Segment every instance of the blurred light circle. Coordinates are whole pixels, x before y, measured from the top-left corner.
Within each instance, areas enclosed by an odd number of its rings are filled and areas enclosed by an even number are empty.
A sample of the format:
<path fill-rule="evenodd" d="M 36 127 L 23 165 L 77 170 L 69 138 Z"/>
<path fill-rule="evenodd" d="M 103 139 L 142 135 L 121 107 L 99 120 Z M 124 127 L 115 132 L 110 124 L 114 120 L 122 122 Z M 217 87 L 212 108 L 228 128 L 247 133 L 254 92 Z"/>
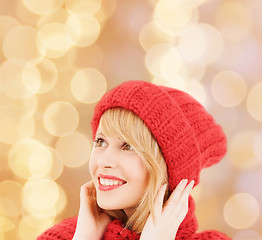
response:
<path fill-rule="evenodd" d="M 55 0 L 57 1 L 49 0 L 42 1 L 26 0 L 22 0 L 23 2 L 23 3 L 27 9 L 35 14 L 41 15 L 45 15 L 50 14 L 57 10 L 58 9 L 62 6 L 64 1 L 62 0 Z"/>
<path fill-rule="evenodd" d="M 228 145 L 229 145 L 229 159 L 234 167 L 241 170 L 248 170 L 256 168 L 260 163 L 259 159 L 255 157 L 254 146 L 255 138 L 256 136 L 254 132 L 250 131 L 243 131 L 231 138 L 231 140 Z"/>
<path fill-rule="evenodd" d="M 183 3 L 184 6 L 190 8 L 196 8 L 203 4 L 206 0 L 184 0 Z"/>
<path fill-rule="evenodd" d="M 107 86 L 107 82 L 103 74 L 99 71 L 95 69 L 91 68 L 87 68 L 77 71 L 72 79 L 71 84 L 71 90 L 73 95 L 78 101 L 86 103 L 93 103 L 98 101 L 103 95 L 106 91 Z"/>
<path fill-rule="evenodd" d="M 187 79 L 193 79 L 199 81 L 201 80 L 206 72 L 206 67 L 205 65 L 197 64 L 193 64 L 189 62 L 183 61 L 183 63 L 179 71 L 180 74 Z"/>
<path fill-rule="evenodd" d="M 41 79 L 40 74 L 37 68 L 32 64 L 28 62 L 27 62 L 22 72 L 22 79 L 23 83 L 27 89 L 33 93 L 36 93 L 40 87 Z"/>
<path fill-rule="evenodd" d="M 261 149 L 262 143 L 262 130 L 261 130 L 257 132 L 255 137 L 254 140 L 254 152 L 257 158 L 261 161 L 262 161 L 262 147 Z"/>
<path fill-rule="evenodd" d="M 155 76 L 161 76 L 161 66 L 163 56 L 171 49 L 174 47 L 170 44 L 165 43 L 161 43 L 161 44 L 156 45 L 149 50 L 146 55 L 145 61 L 147 69 Z"/>
<path fill-rule="evenodd" d="M 63 163 L 60 154 L 54 149 L 50 147 L 44 147 L 44 146 L 35 150 L 30 157 L 29 162 L 29 169 L 32 176 L 37 176 L 41 177 L 45 176 L 49 178 L 54 180 L 58 178 L 61 174 L 63 170 Z M 38 155 L 36 154 L 41 154 L 39 153 L 43 153 L 43 155 Z"/>
<path fill-rule="evenodd" d="M 108 1 L 103 1 L 99 10 L 95 15 L 99 22 L 102 23 L 106 22 L 107 19 L 111 17 L 114 13 L 117 5 L 116 0 L 106 0 Z"/>
<path fill-rule="evenodd" d="M 68 59 L 68 63 L 71 68 L 75 70 L 77 70 L 85 68 L 98 68 L 101 66 L 103 59 L 103 52 L 100 47 L 96 44 L 91 45 L 93 46 L 89 46 L 84 48 L 72 47 L 69 51 L 67 55 Z"/>
<path fill-rule="evenodd" d="M 29 60 L 40 56 L 40 54 L 37 48 L 36 43 L 37 31 L 33 27 L 25 26 L 16 26 L 18 27 L 14 28 L 6 34 L 3 40 L 3 52 L 7 59 L 18 58 Z M 19 45 L 18 42 L 18 38 L 19 40 Z"/>
<path fill-rule="evenodd" d="M 156 4 L 154 16 L 156 20 L 160 21 L 166 25 L 173 28 L 177 28 L 185 26 L 190 20 L 192 16 L 192 10 L 191 8 L 185 7 L 181 1 L 167 0 L 163 0 L 161 1 L 160 1 Z"/>
<path fill-rule="evenodd" d="M 55 205 L 56 201 L 58 200 L 59 194 L 59 190 L 56 182 L 53 181 L 48 179 L 42 178 L 30 178 L 25 184 L 23 190 L 23 201 L 27 202 L 28 204 L 34 208 L 39 209 L 48 209 Z"/>
<path fill-rule="evenodd" d="M 67 38 L 70 42 L 73 45 L 79 47 L 85 47 L 90 45 L 94 43 L 97 39 L 100 33 L 100 25 L 96 18 L 94 16 L 90 15 L 87 13 L 77 13 L 79 14 L 71 15 L 66 22 L 65 29 L 66 30 Z"/>
<path fill-rule="evenodd" d="M 178 48 L 172 47 L 174 48 L 170 48 L 162 57 L 161 62 L 161 75 L 166 78 L 170 78 L 176 75 L 182 64 L 182 60 L 179 51 L 176 49 Z"/>
<path fill-rule="evenodd" d="M 257 220 L 259 216 L 259 206 L 257 200 L 251 195 L 247 193 L 237 193 L 229 198 L 225 204 L 223 214 L 224 212 L 224 217 L 226 222 L 232 227 L 236 229 L 245 229 L 251 227 Z"/>
<path fill-rule="evenodd" d="M 223 129 L 227 136 L 231 135 L 236 128 L 237 124 L 239 120 L 239 114 L 240 114 L 236 108 L 225 108 L 221 105 L 219 104 L 216 104 L 212 105 L 212 108 L 207 105 L 209 108 L 210 109 L 209 112 L 212 116 L 215 116 L 217 122 L 222 126 L 223 126 Z M 227 120 L 230 119 L 230 121 Z"/>
<path fill-rule="evenodd" d="M 158 44 L 166 42 L 166 43 L 170 43 L 174 44 L 174 40 L 175 42 L 179 36 L 180 38 L 181 33 L 181 30 L 184 28 L 177 28 L 175 29 L 170 26 L 166 25 L 165 23 L 160 20 L 159 20 L 156 18 L 154 18 L 154 23 L 161 32 L 166 35 L 171 37 L 172 39 L 173 37 L 173 41 L 160 41 L 160 43 L 158 43 Z"/>
<path fill-rule="evenodd" d="M 22 76 L 23 82 L 26 88 L 31 92 L 41 94 L 47 92 L 53 88 L 57 80 L 57 75 L 58 75 L 56 66 L 53 62 L 48 59 L 44 58 L 37 58 L 27 62 L 23 70 Z"/>
<path fill-rule="evenodd" d="M 247 104 L 247 108 L 250 115 L 256 120 L 262 122 L 262 103 L 261 105 L 262 99 L 262 82 L 259 82 L 249 91 L 246 104 Z"/>
<path fill-rule="evenodd" d="M 53 220 L 49 218 L 37 215 L 25 215 L 20 221 L 18 227 L 18 231 L 19 239 L 24 240 L 34 240 L 43 232 L 54 224 Z"/>
<path fill-rule="evenodd" d="M 157 26 L 155 22 L 149 22 L 144 25 L 140 32 L 139 37 L 140 44 L 143 48 L 146 51 L 150 50 L 152 47 L 156 45 L 161 43 L 166 42 L 174 43 L 175 41 L 174 37 L 171 36 L 164 32 Z"/>
<path fill-rule="evenodd" d="M 88 161 L 91 150 L 91 146 L 89 141 L 87 137 L 82 134 L 78 132 L 74 132 L 69 135 L 64 137 L 62 137 L 57 141 L 56 146 L 56 150 L 61 154 L 63 162 L 67 167 L 75 168 L 83 165 Z"/>
<path fill-rule="evenodd" d="M 65 24 L 66 21 L 69 15 L 69 13 L 64 9 L 58 9 L 58 10 L 52 13 L 53 14 L 43 15 L 38 19 L 37 24 L 37 28 L 41 28 L 41 26 L 51 23 L 57 22 L 55 23 Z"/>
<path fill-rule="evenodd" d="M 32 206 L 30 202 L 25 200 L 23 202 L 23 207 L 26 212 L 27 210 L 27 213 L 37 216 L 46 217 L 52 219 L 54 219 L 56 217 L 57 213 L 56 209 L 54 205 L 47 208 L 45 208 L 41 209 L 35 206 Z"/>
<path fill-rule="evenodd" d="M 36 149 L 42 146 L 43 146 L 43 144 L 36 140 L 32 139 L 25 139 L 13 145 L 10 150 L 8 156 L 8 160 L 9 166 L 13 173 L 20 177 L 24 179 L 28 179 L 31 175 L 30 171 L 29 170 L 29 160 L 31 155 L 35 150 Z"/>
<path fill-rule="evenodd" d="M 0 215 L 1 230 L 0 232 L 6 232 L 10 231 L 15 228 L 16 224 L 15 226 L 15 222 L 13 222 L 10 218 L 6 217 Z"/>
<path fill-rule="evenodd" d="M 28 119 L 28 118 L 32 117 L 36 110 L 37 106 L 37 99 L 35 95 L 29 98 L 19 100 L 13 99 L 3 95 L 0 99 L 0 115 L 5 116 L 5 118 L 12 120 L 19 120 L 19 121 Z"/>
<path fill-rule="evenodd" d="M 23 24 L 23 25 L 34 26 L 34 24 L 37 20 L 39 17 L 39 15 L 37 15 L 28 10 L 25 6 L 22 1 L 17 1 L 14 7 L 14 5 L 11 5 L 13 9 L 14 13 L 13 11 L 14 16 L 20 20 Z"/>
<path fill-rule="evenodd" d="M 252 13 L 249 8 L 248 5 L 240 1 L 225 1 L 219 5 L 218 9 L 215 16 L 215 21 L 216 25 L 219 29 L 225 39 L 230 41 L 233 42 L 239 41 L 245 37 L 249 36 L 253 25 L 253 18 Z M 234 34 L 231 33 L 234 32 Z"/>
<path fill-rule="evenodd" d="M 44 119 L 43 117 L 45 127 L 46 129 L 51 135 L 56 136 L 64 136 L 71 133 L 72 132 L 78 127 L 79 119 L 78 111 L 76 109 L 73 105 L 67 102 L 57 101 L 59 102 L 54 102 L 49 105 L 46 110 L 44 114 Z"/>
<path fill-rule="evenodd" d="M 1 182 L 0 183 L 0 193 L 1 199 L 3 204 L 0 203 L 0 215 L 2 215 L 8 217 L 15 217 L 19 216 L 22 212 L 22 207 L 21 203 L 22 197 L 21 199 L 22 191 L 22 185 L 19 183 L 15 181 L 9 180 L 5 180 Z M 12 189 L 12 191 L 9 190 Z"/>
<path fill-rule="evenodd" d="M 14 99 L 23 99 L 28 98 L 33 96 L 33 93 L 29 91 L 28 90 L 24 85 L 22 80 L 22 76 L 24 68 L 26 64 L 26 61 L 21 59 L 11 59 L 2 63 L 1 67 L 0 68 L 0 91 L 1 91 L 7 96 Z"/>
<path fill-rule="evenodd" d="M 63 188 L 59 185 L 58 184 L 59 193 L 59 197 L 55 205 L 57 215 L 58 214 L 59 214 L 65 209 L 67 202 L 67 196 Z"/>
<path fill-rule="evenodd" d="M 89 1 L 83 0 L 65 0 L 65 6 L 68 12 L 69 12 L 72 14 L 73 14 L 77 13 L 82 12 L 93 15 L 97 13 L 101 6 L 101 4 L 102 0 L 87 0 Z"/>
<path fill-rule="evenodd" d="M 14 144 L 24 139 L 32 137 L 34 133 L 35 129 L 35 122 L 33 118 L 31 117 L 24 120 L 12 120 L 1 116 L 0 121 L 0 141 L 5 143 L 8 144 Z"/>
<path fill-rule="evenodd" d="M 57 23 L 53 22 L 42 26 L 39 30 L 37 36 L 37 46 L 42 55 L 51 58 L 58 58 L 66 54 L 69 49 L 71 46 L 70 42 L 68 40 L 64 25 L 60 23 Z"/>
<path fill-rule="evenodd" d="M 10 217 L 15 217 L 19 215 L 20 214 L 14 202 L 8 198 L 0 196 L 0 216 L 3 215 L 1 216 Z"/>
<path fill-rule="evenodd" d="M 20 25 L 21 25 L 16 19 L 9 16 L 0 16 L 0 39 L 3 39 L 6 34 L 11 30 L 14 28 L 19 26 Z"/>
<path fill-rule="evenodd" d="M 205 106 L 206 104 L 206 92 L 204 86 L 200 82 L 192 80 L 188 80 L 186 84 L 186 92 L 188 93 L 203 105 Z"/>
<path fill-rule="evenodd" d="M 55 86 L 55 88 L 51 91 L 48 93 L 52 95 L 53 92 L 56 92 L 58 95 L 59 93 L 59 98 L 63 100 L 64 102 L 68 102 L 72 104 L 73 104 L 77 101 L 76 100 L 71 91 L 70 85 L 73 77 L 75 73 L 75 69 L 74 71 L 68 64 L 69 63 L 65 61 L 65 63 L 63 63 L 66 67 L 61 66 L 62 70 L 59 69 L 58 74 L 58 80 Z M 64 60 L 66 60 L 65 57 Z"/>
<path fill-rule="evenodd" d="M 163 85 L 167 84 L 167 80 L 162 77 L 156 77 L 152 79 L 151 82 L 152 83 L 158 85 Z"/>
<path fill-rule="evenodd" d="M 243 231 L 238 231 L 234 234 L 233 239 L 236 240 L 262 240 L 262 238 L 258 232 L 250 230 L 241 230 Z"/>
<path fill-rule="evenodd" d="M 26 211 L 31 214 L 36 216 L 47 217 L 45 218 L 55 219 L 56 216 L 64 209 L 66 202 L 66 196 L 64 192 L 62 191 L 60 186 L 58 185 L 57 185 L 59 193 L 57 201 L 56 200 L 55 204 L 49 204 L 49 206 L 42 206 L 32 205 L 31 202 L 26 199 L 23 200 L 23 206 Z M 61 204 L 61 206 L 56 206 L 59 204 Z"/>
<path fill-rule="evenodd" d="M 28 166 L 29 164 L 29 169 L 32 175 L 32 176 L 36 176 L 40 177 L 47 176 L 51 170 L 51 169 L 53 165 L 53 157 L 50 148 L 43 146 L 36 149 L 35 150 L 30 156 Z"/>
<path fill-rule="evenodd" d="M 48 172 L 47 177 L 48 177 L 53 180 L 54 180 L 60 177 L 62 173 L 64 167 L 63 162 L 61 156 L 54 148 L 48 147 L 48 150 L 46 149 L 48 151 L 48 155 L 51 157 L 52 161 L 52 165 Z M 38 152 L 34 152 L 34 157 L 36 157 L 36 153 Z M 38 170 L 38 166 L 36 166 L 36 170 Z M 31 158 L 30 159 L 31 161 Z"/>
<path fill-rule="evenodd" d="M 245 192 L 250 194 L 255 197 L 261 206 L 262 208 L 262 187 L 261 189 L 262 176 L 261 172 L 259 168 L 252 170 L 243 172 L 239 175 L 238 176 L 236 180 L 236 188 L 235 186 L 236 191 L 241 192 Z"/>
<path fill-rule="evenodd" d="M 212 82 L 211 89 L 213 96 L 217 102 L 226 107 L 234 107 L 240 104 L 244 99 L 246 97 L 247 89 L 246 83 L 242 76 L 241 77 L 238 73 L 231 71 L 224 71 L 219 73 L 213 78 Z"/>
<path fill-rule="evenodd" d="M 185 29 L 181 34 L 180 45 L 181 54 L 188 62 L 192 62 L 198 64 L 209 64 L 215 61 L 219 57 L 222 52 L 224 44 L 220 33 L 217 29 L 210 25 L 206 24 L 201 24 L 193 24 Z"/>
<path fill-rule="evenodd" d="M 180 75 L 176 74 L 176 75 L 170 78 L 158 77 L 153 78 L 152 83 L 158 85 L 162 85 L 168 87 L 179 89 L 185 91 L 186 89 L 186 84 L 184 80 Z"/>

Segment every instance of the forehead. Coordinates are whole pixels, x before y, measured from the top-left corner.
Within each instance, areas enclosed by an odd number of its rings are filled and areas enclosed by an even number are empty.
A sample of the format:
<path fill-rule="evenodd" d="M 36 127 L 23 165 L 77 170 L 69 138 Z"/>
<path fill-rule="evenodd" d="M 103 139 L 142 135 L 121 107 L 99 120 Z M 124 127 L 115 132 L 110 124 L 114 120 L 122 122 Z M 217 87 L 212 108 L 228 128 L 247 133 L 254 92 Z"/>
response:
<path fill-rule="evenodd" d="M 115 131 L 111 130 L 113 131 L 107 131 L 105 132 L 101 126 L 99 126 L 96 133 L 96 136 L 102 136 L 108 138 L 112 138 L 117 139 L 122 142 L 125 141 L 125 138 L 119 134 Z"/>

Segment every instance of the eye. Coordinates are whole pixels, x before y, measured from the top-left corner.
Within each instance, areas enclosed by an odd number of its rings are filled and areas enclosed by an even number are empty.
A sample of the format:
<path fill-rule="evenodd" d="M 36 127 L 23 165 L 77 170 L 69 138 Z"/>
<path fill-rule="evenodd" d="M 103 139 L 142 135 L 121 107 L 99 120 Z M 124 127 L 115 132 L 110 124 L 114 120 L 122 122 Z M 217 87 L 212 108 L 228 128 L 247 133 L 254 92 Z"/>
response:
<path fill-rule="evenodd" d="M 132 146 L 127 143 L 124 143 L 122 147 L 122 150 L 131 151 L 135 150 L 134 149 Z"/>
<path fill-rule="evenodd" d="M 106 144 L 104 139 L 102 138 L 97 138 L 95 141 L 95 147 L 104 147 L 105 145 Z"/>

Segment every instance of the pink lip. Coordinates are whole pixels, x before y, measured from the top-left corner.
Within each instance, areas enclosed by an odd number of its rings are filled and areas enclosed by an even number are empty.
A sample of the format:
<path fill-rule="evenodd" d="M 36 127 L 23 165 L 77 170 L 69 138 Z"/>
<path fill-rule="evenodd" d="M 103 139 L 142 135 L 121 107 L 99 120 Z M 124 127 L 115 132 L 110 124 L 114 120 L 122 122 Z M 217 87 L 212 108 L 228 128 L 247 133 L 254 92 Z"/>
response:
<path fill-rule="evenodd" d="M 125 180 L 119 178 L 114 176 L 108 175 L 99 174 L 98 177 L 99 178 L 111 179 L 118 180 L 126 182 Z"/>
<path fill-rule="evenodd" d="M 126 183 L 126 181 L 122 179 L 118 178 L 114 176 L 109 175 L 105 175 L 99 174 L 98 176 L 99 190 L 103 191 L 107 191 L 115 189 L 119 187 L 120 187 Z M 107 179 L 112 179 L 117 180 L 124 181 L 124 183 L 120 185 L 116 185 L 108 186 L 101 185 L 100 181 L 99 180 L 100 177 Z"/>

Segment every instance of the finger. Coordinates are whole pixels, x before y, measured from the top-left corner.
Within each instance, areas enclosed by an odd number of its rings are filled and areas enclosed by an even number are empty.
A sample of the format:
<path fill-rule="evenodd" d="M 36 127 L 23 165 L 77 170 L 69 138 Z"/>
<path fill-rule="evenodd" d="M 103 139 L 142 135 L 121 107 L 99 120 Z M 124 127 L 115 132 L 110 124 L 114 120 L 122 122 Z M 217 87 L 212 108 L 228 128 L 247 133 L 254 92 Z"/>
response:
<path fill-rule="evenodd" d="M 177 221 L 182 222 L 186 215 L 188 211 L 188 199 L 194 185 L 194 181 L 192 180 L 186 187 L 183 191 L 180 198 L 175 205 L 174 204 L 172 208 L 171 206 L 169 210 L 170 216 L 171 214 L 174 218 L 175 223 Z"/>
<path fill-rule="evenodd" d="M 86 183 L 81 186 L 81 191 L 82 191 L 89 194 L 89 195 L 93 195 L 93 193 L 95 189 L 93 181 L 92 180 Z"/>
<path fill-rule="evenodd" d="M 178 201 L 182 193 L 185 188 L 188 181 L 187 179 L 184 179 L 180 181 L 180 182 L 170 196 L 167 202 L 166 203 L 167 206 L 171 204 L 172 205 L 176 204 Z"/>
<path fill-rule="evenodd" d="M 174 211 L 178 212 L 184 209 L 185 209 L 187 210 L 188 206 L 188 199 L 194 185 L 194 180 L 192 180 L 182 191 L 179 198 L 174 200 L 171 199 L 169 206 L 170 210 L 170 211 Z"/>
<path fill-rule="evenodd" d="M 170 216 L 172 216 L 172 220 L 169 220 L 172 222 L 173 226 L 174 227 L 178 226 L 182 223 L 186 216 L 188 212 L 188 207 L 189 201 L 188 203 L 188 198 L 182 201 L 181 198 L 178 204 L 176 208 L 173 208 L 170 212 Z"/>
<path fill-rule="evenodd" d="M 89 203 L 91 198 L 95 197 L 95 188 L 93 182 L 94 181 L 90 181 L 81 186 L 80 195 L 80 204 L 83 203 L 84 205 Z"/>
<path fill-rule="evenodd" d="M 160 189 L 156 197 L 154 207 L 154 215 L 157 217 L 155 218 L 159 218 L 162 212 L 163 203 L 165 192 L 167 188 L 167 184 L 163 184 Z"/>
<path fill-rule="evenodd" d="M 194 184 L 194 180 L 192 180 L 185 188 L 181 194 L 180 199 L 183 201 L 187 201 L 188 198 L 193 188 Z"/>
<path fill-rule="evenodd" d="M 82 185 L 83 188 L 91 188 L 93 185 L 93 180 L 90 181 Z"/>

